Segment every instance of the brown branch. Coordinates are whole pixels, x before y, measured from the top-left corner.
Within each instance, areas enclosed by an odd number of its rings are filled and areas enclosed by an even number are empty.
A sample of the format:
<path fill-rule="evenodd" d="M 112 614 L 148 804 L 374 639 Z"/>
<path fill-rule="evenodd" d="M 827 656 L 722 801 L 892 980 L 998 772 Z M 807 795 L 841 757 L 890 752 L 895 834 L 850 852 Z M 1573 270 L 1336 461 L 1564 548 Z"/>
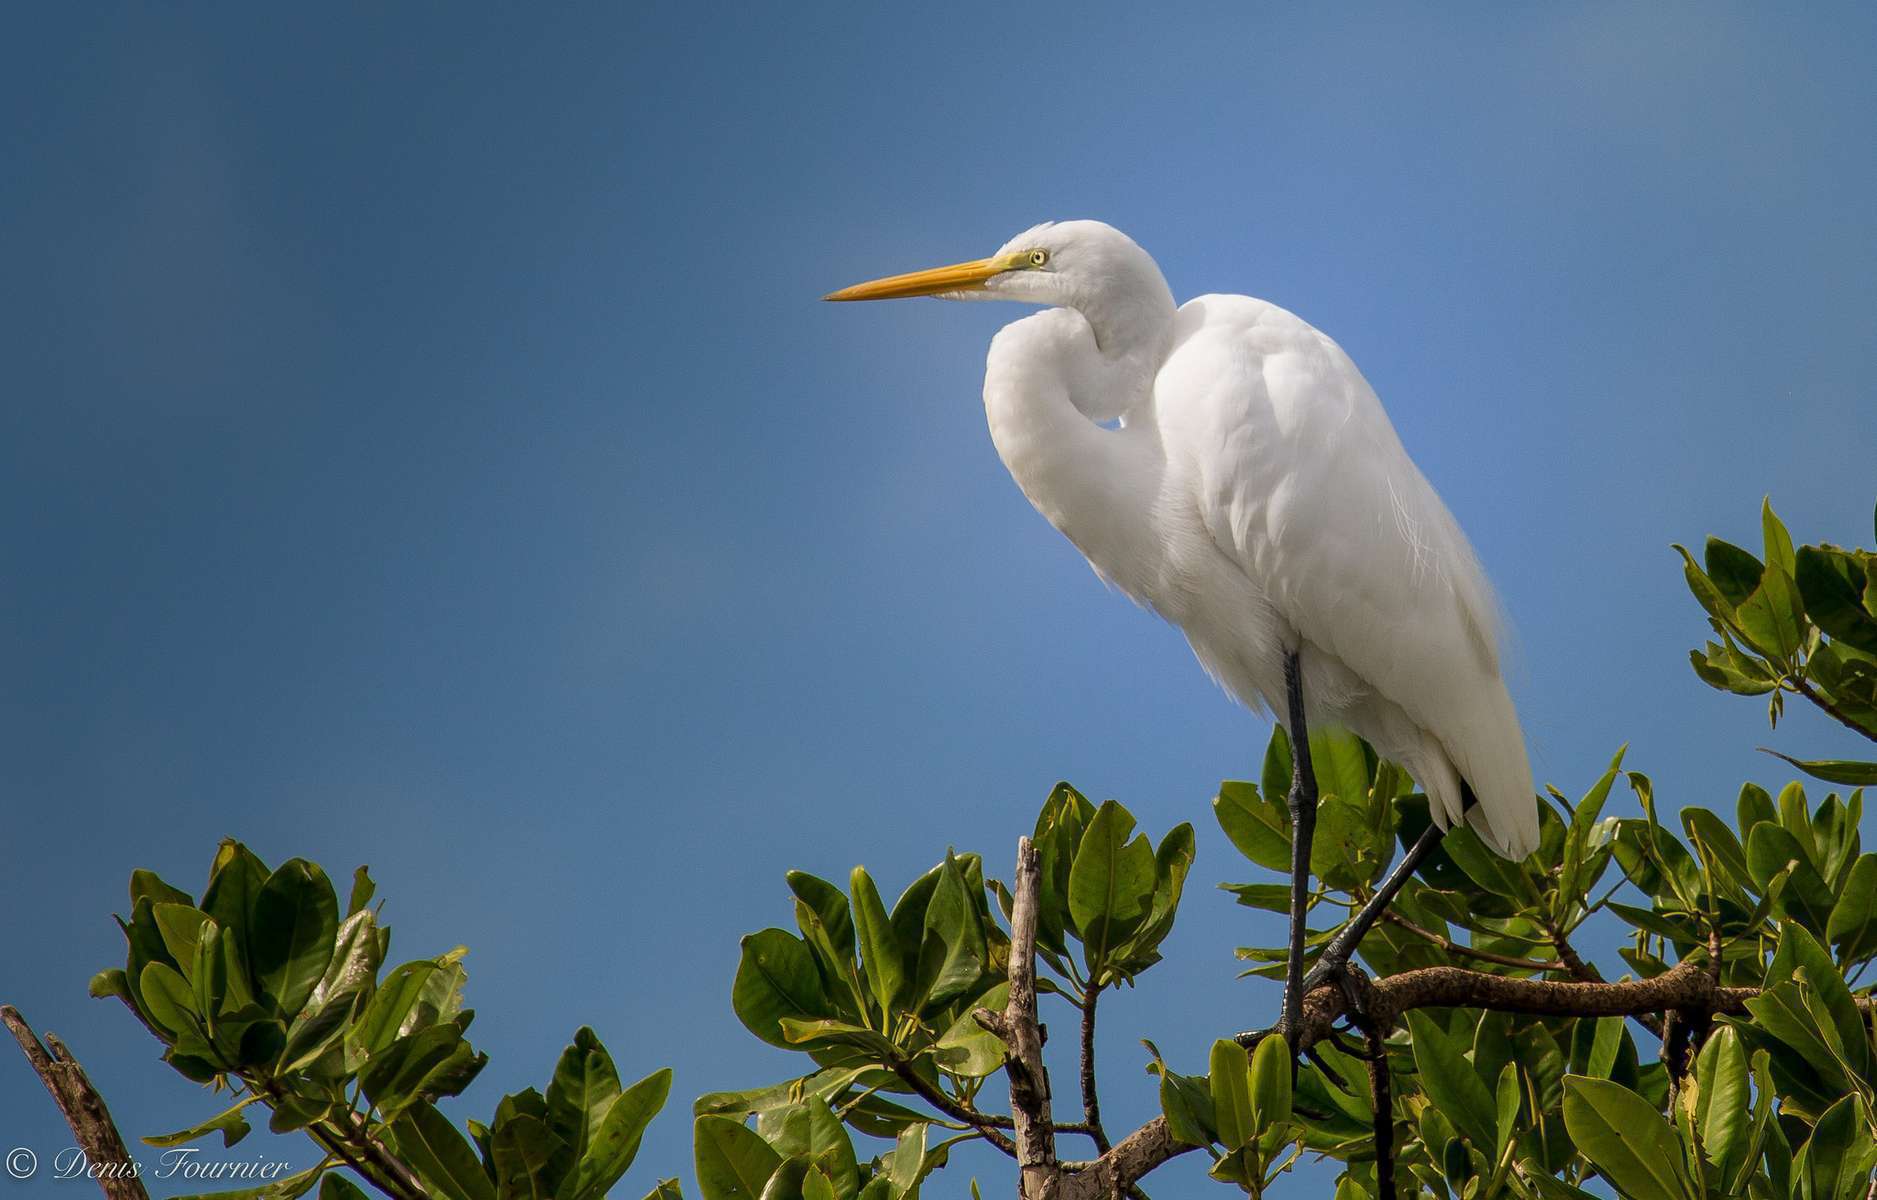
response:
<path fill-rule="evenodd" d="M 1081 1040 L 1080 1077 L 1085 1125 L 1094 1141 L 1098 1154 L 1105 1154 L 1112 1148 L 1101 1122 L 1096 1081 L 1095 1052 L 1096 1008 L 1100 993 L 1100 986 L 1091 981 L 1085 989 L 1081 1005 Z"/>
<path fill-rule="evenodd" d="M 910 1086 L 915 1093 L 939 1111 L 959 1122 L 973 1127 L 992 1145 L 1009 1156 L 1016 1157 L 1016 1143 L 998 1130 L 1015 1128 L 1012 1118 L 982 1112 L 956 1099 L 920 1075 L 912 1064 L 895 1058 L 890 1065 L 895 1074 Z"/>
<path fill-rule="evenodd" d="M 43 1046 L 15 1007 L 0 1005 L 0 1018 L 13 1034 L 27 1060 L 52 1097 L 90 1165 L 101 1170 L 97 1181 L 107 1200 L 148 1200 L 148 1193 L 140 1179 L 129 1172 L 135 1167 L 104 1101 L 67 1047 L 54 1035 L 47 1032 Z M 122 1167 L 124 1174 L 112 1173 L 111 1167 Z"/>
<path fill-rule="evenodd" d="M 1064 1190 L 1064 1174 L 1056 1151 L 1049 1080 L 1042 1056 L 1043 1035 L 1037 1017 L 1035 958 L 1040 882 L 1040 857 L 1029 838 L 1020 838 L 1014 879 L 1008 976 L 1010 986 L 1007 1006 L 1001 1016 L 982 1009 L 975 1015 L 980 1024 L 999 1036 L 1006 1044 L 1005 1067 L 1009 1088 L 1020 1177 L 1019 1194 L 1025 1200 L 1059 1200 Z"/>
<path fill-rule="evenodd" d="M 1794 690 L 1842 724 L 1870 740 L 1877 741 L 1877 734 L 1855 721 L 1828 699 L 1816 691 L 1807 680 L 1801 677 L 1793 677 Z"/>
<path fill-rule="evenodd" d="M 1545 927 L 1547 935 L 1565 968 L 1576 979 L 1582 982 L 1600 984 L 1605 982 L 1599 970 L 1579 956 L 1564 930 L 1547 920 Z M 1637 1022 L 1659 1038 L 1666 1035 L 1666 1026 L 1663 1019 L 1651 1013 L 1634 1014 Z"/>
<path fill-rule="evenodd" d="M 342 1118 L 349 1128 L 340 1132 L 340 1140 L 372 1170 L 367 1171 L 348 1161 L 358 1171 L 382 1191 L 401 1200 L 429 1200 L 431 1193 L 405 1162 L 388 1151 L 371 1133 L 366 1118 L 355 1112 L 349 1112 Z"/>
<path fill-rule="evenodd" d="M 1421 927 L 1390 909 L 1382 911 L 1382 919 L 1451 953 L 1517 969 L 1539 972 L 1565 970 L 1567 965 L 1562 961 L 1542 961 L 1523 959 L 1508 955 L 1504 955 L 1456 942 L 1449 936 Z"/>

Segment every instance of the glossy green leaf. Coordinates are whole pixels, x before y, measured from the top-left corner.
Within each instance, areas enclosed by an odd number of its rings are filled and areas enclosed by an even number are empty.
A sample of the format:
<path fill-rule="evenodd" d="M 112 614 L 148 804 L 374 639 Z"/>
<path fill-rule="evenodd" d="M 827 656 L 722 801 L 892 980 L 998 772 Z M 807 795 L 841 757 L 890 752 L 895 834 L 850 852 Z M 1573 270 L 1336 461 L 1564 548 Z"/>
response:
<path fill-rule="evenodd" d="M 1733 1178 L 1744 1154 L 1750 1098 L 1746 1055 L 1734 1028 L 1720 1025 L 1703 1045 L 1697 1057 L 1695 1072 L 1698 1088 L 1696 1118 L 1701 1144 L 1708 1159 L 1724 1178 Z"/>
<path fill-rule="evenodd" d="M 140 993 L 153 1020 L 173 1036 L 199 1034 L 202 1028 L 200 1015 L 196 1012 L 193 992 L 180 972 L 166 963 L 152 962 L 144 966 L 140 976 Z"/>
<path fill-rule="evenodd" d="M 330 882 L 318 865 L 296 857 L 283 864 L 270 875 L 254 899 L 252 931 L 249 943 L 250 962 L 259 985 L 278 1013 L 290 1017 L 302 1010 L 330 964 L 338 922 L 336 897 Z"/>
<path fill-rule="evenodd" d="M 1857 858 L 1846 877 L 1827 924 L 1827 939 L 1845 960 L 1856 961 L 1877 951 L 1877 854 L 1866 853 Z"/>
<path fill-rule="evenodd" d="M 550 1200 L 571 1164 L 571 1149 L 547 1127 L 546 1121 L 532 1114 L 513 1114 L 505 1120 L 499 1117 L 491 1132 L 490 1144 L 498 1197 L 504 1200 Z"/>
<path fill-rule="evenodd" d="M 1630 1200 L 1702 1200 L 1703 1194 L 1690 1177 L 1676 1132 L 1654 1107 L 1634 1092 L 1611 1081 L 1567 1075 L 1563 1082 L 1563 1113 L 1565 1124 L 1576 1147 Z"/>
<path fill-rule="evenodd" d="M 847 897 L 836 887 L 827 881 L 803 871 L 789 871 L 785 877 L 787 884 L 796 897 L 811 908 L 820 919 L 835 952 L 841 958 L 851 958 L 856 952 L 855 928 Z"/>
<path fill-rule="evenodd" d="M 1736 609 L 1736 618 L 1742 632 L 1755 648 L 1780 661 L 1789 660 L 1803 644 L 1807 627 L 1797 587 L 1785 571 L 1777 567 L 1768 567 L 1758 586 Z"/>
<path fill-rule="evenodd" d="M 1209 1088 L 1219 1142 L 1228 1152 L 1245 1146 L 1259 1133 L 1251 1095 L 1251 1079 L 1246 1051 L 1231 1039 L 1216 1040 L 1210 1052 L 1209 1073 Z M 1268 1037 L 1266 1042 L 1282 1040 Z"/>
<path fill-rule="evenodd" d="M 851 874 L 850 885 L 853 907 L 869 990 L 884 1013 L 890 1015 L 898 1010 L 907 983 L 906 952 L 899 944 L 877 889 L 864 867 L 856 866 Z"/>
<path fill-rule="evenodd" d="M 597 1128 L 593 1128 L 586 1147 L 560 1192 L 560 1200 L 599 1200 L 627 1170 L 637 1154 L 647 1127 L 667 1101 L 673 1072 L 663 1068 L 630 1085 L 604 1106 Z"/>
<path fill-rule="evenodd" d="M 612 1058 L 591 1028 L 583 1026 L 575 1032 L 572 1042 L 563 1049 L 544 1097 L 550 1129 L 571 1148 L 576 1161 L 582 1158 L 620 1092 L 620 1082 Z"/>
<path fill-rule="evenodd" d="M 1764 565 L 1755 556 L 1741 548 L 1718 538 L 1710 537 L 1706 541 L 1704 554 L 1706 571 L 1715 586 L 1731 605 L 1740 606 L 1760 584 L 1765 570 Z"/>
<path fill-rule="evenodd" d="M 1250 1059 L 1249 1072 L 1249 1098 L 1251 1121 L 1256 1136 L 1263 1136 L 1267 1131 L 1287 1125 L 1291 1119 L 1293 1103 L 1293 1061 L 1287 1043 L 1280 1037 L 1266 1037 L 1259 1042 Z M 1215 1044 L 1215 1056 L 1219 1045 L 1231 1045 L 1236 1049 L 1236 1042 L 1221 1041 Z M 1244 1052 L 1239 1049 L 1239 1060 L 1244 1061 Z"/>
<path fill-rule="evenodd" d="M 1765 562 L 1770 566 L 1777 566 L 1789 575 L 1793 575 L 1797 569 L 1793 542 L 1786 527 L 1771 507 L 1770 497 L 1764 497 L 1761 518 Z"/>
<path fill-rule="evenodd" d="M 214 1132 L 221 1132 L 223 1148 L 232 1147 L 248 1134 L 251 1128 L 243 1113 L 244 1108 L 256 1098 L 250 1095 L 214 1117 L 183 1130 L 169 1134 L 146 1136 L 141 1139 L 145 1144 L 156 1147 L 172 1147 L 196 1140 Z"/>
<path fill-rule="evenodd" d="M 1495 1091 L 1495 1127 L 1494 1160 L 1498 1161 L 1503 1156 L 1515 1133 L 1521 1104 L 1521 1091 L 1518 1070 L 1514 1063 L 1506 1063 L 1500 1071 Z"/>
<path fill-rule="evenodd" d="M 437 1195 L 468 1200 L 496 1200 L 496 1187 L 485 1172 L 480 1158 L 460 1131 L 430 1103 L 420 1100 L 411 1104 L 390 1123 L 389 1128 L 399 1157 L 414 1168 Z"/>
<path fill-rule="evenodd" d="M 1877 1146 L 1873 1145 L 1863 1099 L 1855 1093 L 1842 1097 L 1819 1118 L 1808 1141 L 1801 1148 L 1792 1164 L 1801 1200 L 1864 1200 L 1871 1186 L 1871 1168 L 1877 1160 Z"/>
<path fill-rule="evenodd" d="M 1495 1144 L 1495 1099 L 1465 1056 L 1466 1046 L 1452 1038 L 1433 1016 L 1422 1010 L 1412 1010 L 1406 1016 L 1412 1035 L 1413 1055 L 1423 1089 L 1451 1123 L 1483 1153 Z"/>
<path fill-rule="evenodd" d="M 697 1182 L 704 1200 L 759 1200 L 770 1177 L 781 1163 L 781 1158 L 760 1136 L 737 1121 L 718 1116 L 704 1116 L 696 1119 L 694 1126 L 694 1153 Z"/>
<path fill-rule="evenodd" d="M 1766 750 L 1770 753 L 1809 775 L 1828 782 L 1851 786 L 1866 786 L 1877 785 L 1877 762 L 1849 760 L 1800 760 L 1774 750 Z"/>
<path fill-rule="evenodd" d="M 981 911 L 971 888 L 964 881 L 962 858 L 949 853 L 942 864 L 925 913 L 915 991 L 923 1005 L 943 1005 L 977 986 L 984 977 L 989 952 Z"/>
<path fill-rule="evenodd" d="M 1129 841 L 1135 821 L 1123 806 L 1111 800 L 1103 802 L 1086 830 L 1071 867 L 1069 883 L 1070 909 L 1093 971 L 1106 961 L 1110 953 L 1146 919 L 1155 891 L 1156 865 L 1153 847 L 1144 834 Z"/>
<path fill-rule="evenodd" d="M 1290 849 L 1290 831 L 1287 810 L 1281 805 L 1268 802 L 1253 784 L 1237 781 L 1224 781 L 1212 804 L 1217 822 L 1239 852 L 1254 863 L 1266 869 L 1284 871 L 1289 869 Z"/>
<path fill-rule="evenodd" d="M 319 1187 L 319 1200 L 368 1200 L 367 1193 L 347 1177 L 335 1171 L 329 1170 L 321 1177 Z"/>
<path fill-rule="evenodd" d="M 979 1025 L 973 1015 L 974 1010 L 983 1007 L 1002 1014 L 1009 1001 L 1009 983 L 996 984 L 976 1000 L 964 1006 L 958 1017 L 938 1041 L 935 1056 L 939 1064 L 953 1073 L 971 1078 L 988 1076 L 1002 1067 L 1006 1048 L 1002 1040 Z"/>
<path fill-rule="evenodd" d="M 783 1033 L 779 1022 L 785 1017 L 809 1021 L 833 1017 L 834 1010 L 825 993 L 819 972 L 807 944 L 784 930 L 769 928 L 743 938 L 741 957 L 732 990 L 732 1007 L 746 1028 L 763 1041 L 786 1048 L 791 1044 Z"/>
<path fill-rule="evenodd" d="M 1812 622 L 1822 631 L 1846 645 L 1868 653 L 1877 653 L 1877 620 L 1867 608 L 1865 593 L 1870 575 L 1852 554 L 1834 547 L 1807 545 L 1797 551 L 1796 583 Z"/>

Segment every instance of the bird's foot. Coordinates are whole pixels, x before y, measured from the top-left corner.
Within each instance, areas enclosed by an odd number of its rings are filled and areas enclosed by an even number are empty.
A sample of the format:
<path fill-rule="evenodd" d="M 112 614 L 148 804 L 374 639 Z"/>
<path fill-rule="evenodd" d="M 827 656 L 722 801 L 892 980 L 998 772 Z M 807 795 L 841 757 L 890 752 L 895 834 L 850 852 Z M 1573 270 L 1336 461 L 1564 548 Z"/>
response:
<path fill-rule="evenodd" d="M 1371 988 L 1368 974 L 1344 957 L 1332 957 L 1325 955 L 1306 975 L 1302 991 L 1305 997 L 1318 988 L 1335 985 L 1343 994 L 1345 1015 L 1358 1022 L 1368 1016 L 1368 1001 Z"/>

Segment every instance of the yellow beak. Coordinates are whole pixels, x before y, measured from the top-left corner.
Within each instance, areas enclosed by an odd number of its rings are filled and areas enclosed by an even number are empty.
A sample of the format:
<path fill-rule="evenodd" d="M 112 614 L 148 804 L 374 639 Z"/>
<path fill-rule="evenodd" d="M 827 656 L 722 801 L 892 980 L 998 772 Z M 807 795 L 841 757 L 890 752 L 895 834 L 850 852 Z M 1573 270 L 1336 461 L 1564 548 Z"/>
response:
<path fill-rule="evenodd" d="M 1026 261 L 1024 255 L 1009 255 L 1004 257 L 982 259 L 887 277 L 854 285 L 828 294 L 822 299 L 837 302 L 875 300 L 927 296 L 982 289 L 989 279 L 1018 267 Z"/>

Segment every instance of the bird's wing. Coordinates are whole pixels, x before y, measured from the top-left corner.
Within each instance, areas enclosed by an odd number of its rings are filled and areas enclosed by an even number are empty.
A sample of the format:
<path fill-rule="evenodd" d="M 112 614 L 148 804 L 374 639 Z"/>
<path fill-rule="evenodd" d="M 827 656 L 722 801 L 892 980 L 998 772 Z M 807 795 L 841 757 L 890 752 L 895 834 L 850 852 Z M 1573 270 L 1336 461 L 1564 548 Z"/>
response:
<path fill-rule="evenodd" d="M 1155 405 L 1171 467 L 1184 472 L 1200 519 L 1219 548 L 1237 563 L 1302 639 L 1329 653 L 1437 741 L 1478 798 L 1490 841 L 1519 858 L 1537 845 L 1537 815 L 1522 732 L 1499 671 L 1497 606 L 1489 585 L 1460 527 L 1408 456 L 1375 395 L 1352 362 L 1332 340 L 1283 309 L 1242 297 L 1203 297 L 1181 308 L 1174 351 L 1156 382 Z M 1458 816 L 1456 795 L 1436 797 Z"/>

